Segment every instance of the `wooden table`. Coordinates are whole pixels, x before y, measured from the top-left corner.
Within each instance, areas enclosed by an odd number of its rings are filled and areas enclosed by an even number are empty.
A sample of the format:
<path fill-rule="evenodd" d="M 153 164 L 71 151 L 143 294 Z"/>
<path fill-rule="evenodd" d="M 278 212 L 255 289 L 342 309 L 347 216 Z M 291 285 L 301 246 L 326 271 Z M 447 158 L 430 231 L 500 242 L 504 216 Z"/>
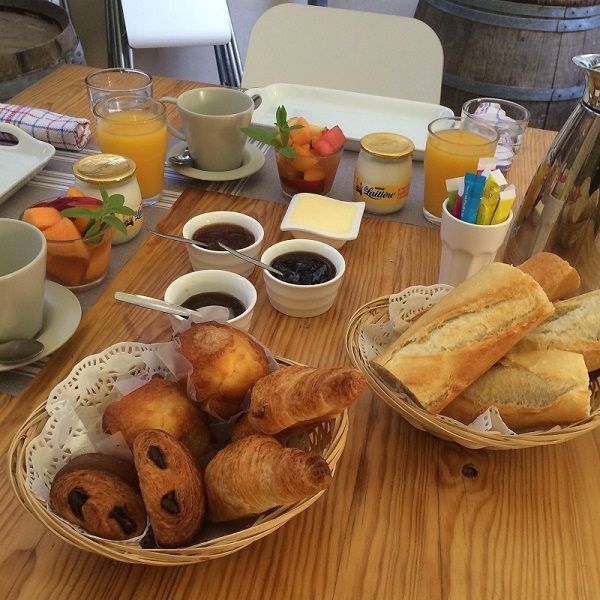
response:
<path fill-rule="evenodd" d="M 382 401 L 367 393 L 350 411 L 350 433 L 331 488 L 317 503 L 273 534 L 228 557 L 192 566 L 173 568 L 130 566 L 81 551 L 57 539 L 20 507 L 10 488 L 5 464 L 0 471 L 0 590 L 6 598 L 128 598 L 367 599 L 589 599 L 599 597 L 600 521 L 596 514 L 600 489 L 600 432 L 588 434 L 563 445 L 516 451 L 472 451 L 414 429 Z M 337 303 L 326 315 L 310 319 L 293 319 L 276 312 L 267 300 L 260 272 L 250 278 L 258 290 L 258 302 L 251 331 L 277 354 L 314 365 L 348 364 L 344 348 L 344 327 L 354 310 L 371 299 L 418 283 L 429 284 L 436 281 L 440 248 L 439 231 L 366 216 L 358 239 L 342 248 L 348 266 Z M 52 356 L 46 367 L 20 397 L 0 396 L 1 447 L 6 451 L 15 430 L 79 359 L 123 340 L 158 341 L 170 338 L 167 316 L 113 301 L 115 290 L 161 297 L 168 282 L 190 269 L 184 247 L 155 237 L 147 240 L 83 318 L 75 336 Z M 264 223 L 266 246 L 285 237 L 277 230 L 285 205 L 191 189 L 185 192 L 160 223 L 160 229 L 174 234 L 188 216 L 213 209 L 230 209 L 249 213 Z M 16 100 L 71 114 L 88 114 L 78 70 L 64 69 L 21 94 Z M 524 189 L 552 134 L 533 130 L 511 176 Z M 178 93 L 199 84 L 157 79 L 157 95 Z"/>

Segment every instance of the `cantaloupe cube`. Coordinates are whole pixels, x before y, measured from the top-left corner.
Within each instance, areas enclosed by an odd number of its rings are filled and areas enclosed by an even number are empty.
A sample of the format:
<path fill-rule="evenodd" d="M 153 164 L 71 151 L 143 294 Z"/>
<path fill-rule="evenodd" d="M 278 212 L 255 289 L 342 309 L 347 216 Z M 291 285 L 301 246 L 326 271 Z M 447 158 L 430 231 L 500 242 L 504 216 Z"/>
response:
<path fill-rule="evenodd" d="M 77 228 L 69 218 L 62 216 L 60 220 L 50 227 L 46 228 L 43 232 L 48 242 L 48 254 L 77 257 L 81 258 L 87 261 L 89 257 L 89 252 L 87 246 L 81 238 L 81 235 Z"/>
<path fill-rule="evenodd" d="M 86 217 L 78 217 L 74 218 L 70 218 L 80 233 L 83 234 L 88 225 L 90 220 Z M 88 209 L 92 211 L 96 210 L 99 207 L 92 205 L 81 205 L 77 208 L 83 208 Z"/>
<path fill-rule="evenodd" d="M 305 181 L 319 181 L 324 179 L 326 174 L 324 169 L 318 168 L 313 168 L 304 172 L 304 177 L 303 177 Z"/>
<path fill-rule="evenodd" d="M 64 195 L 66 197 L 82 197 L 87 196 L 87 194 L 75 187 L 71 186 L 66 191 Z"/>
<path fill-rule="evenodd" d="M 79 285 L 84 282 L 84 278 L 88 267 L 88 261 L 82 258 L 69 256 L 63 256 L 47 254 L 47 266 L 46 270 L 48 278 L 63 285 L 72 286 Z"/>
<path fill-rule="evenodd" d="M 55 207 L 40 206 L 38 207 L 33 207 L 25 209 L 22 218 L 25 221 L 33 225 L 42 231 L 56 224 L 62 217 L 59 211 Z"/>
<path fill-rule="evenodd" d="M 299 171 L 304 172 L 314 167 L 318 164 L 318 160 L 312 151 L 309 144 L 296 146 L 296 156 L 292 159 L 292 163 L 295 169 Z"/>
<path fill-rule="evenodd" d="M 290 139 L 293 146 L 297 146 L 301 145 L 310 144 L 310 133 L 309 124 L 304 117 L 294 117 L 288 120 L 288 125 L 300 125 L 301 127 L 297 129 L 290 131 Z"/>
<path fill-rule="evenodd" d="M 325 129 L 325 128 L 317 125 L 311 124 L 309 122 L 309 126 L 310 138 L 311 144 L 315 142 L 320 138 L 323 133 Z"/>
<path fill-rule="evenodd" d="M 86 272 L 85 273 L 84 280 L 86 283 L 95 281 L 101 277 L 107 271 L 110 258 L 112 237 L 108 232 L 99 244 L 94 245 L 89 260 Z"/>

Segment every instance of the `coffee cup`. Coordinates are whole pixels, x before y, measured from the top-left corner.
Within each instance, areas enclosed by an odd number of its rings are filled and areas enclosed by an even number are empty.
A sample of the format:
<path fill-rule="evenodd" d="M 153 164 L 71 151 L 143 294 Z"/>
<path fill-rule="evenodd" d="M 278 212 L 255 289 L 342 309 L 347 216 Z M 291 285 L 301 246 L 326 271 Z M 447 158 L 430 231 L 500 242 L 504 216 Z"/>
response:
<path fill-rule="evenodd" d="M 161 98 L 161 102 L 175 104 L 178 108 L 184 131 L 179 130 L 168 123 L 168 130 L 174 136 L 187 141 L 188 147 L 196 168 L 204 171 L 221 172 L 236 169 L 242 165 L 246 136 L 240 129 L 250 125 L 254 107 L 252 98 L 243 92 L 235 89 L 219 87 L 206 87 L 186 91 L 176 98 L 168 96 Z"/>
<path fill-rule="evenodd" d="M 32 339 L 42 329 L 43 319 L 47 245 L 43 233 L 33 225 L 16 219 L 0 218 L 0 246 L 3 250 L 0 254 L 0 342 L 21 338 Z"/>

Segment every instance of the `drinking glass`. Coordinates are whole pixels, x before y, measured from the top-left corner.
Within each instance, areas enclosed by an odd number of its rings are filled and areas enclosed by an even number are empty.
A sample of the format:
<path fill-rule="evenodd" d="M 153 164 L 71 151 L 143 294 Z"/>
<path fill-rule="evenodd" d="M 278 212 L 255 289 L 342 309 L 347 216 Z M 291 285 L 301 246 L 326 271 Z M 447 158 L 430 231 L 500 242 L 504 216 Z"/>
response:
<path fill-rule="evenodd" d="M 464 103 L 462 107 L 462 116 L 473 122 L 479 122 L 492 126 L 498 133 L 499 137 L 495 155 L 497 168 L 506 173 L 516 155 L 520 150 L 530 115 L 529 111 L 524 107 L 514 102 L 495 98 L 483 97 L 473 99 Z"/>
<path fill-rule="evenodd" d="M 102 152 L 116 154 L 128 157 L 136 163 L 136 175 L 142 195 L 145 200 L 159 195 L 163 188 L 165 155 L 167 148 L 168 135 L 166 125 L 166 113 L 164 105 L 155 99 L 133 95 L 103 97 L 93 106 L 97 125 L 99 145 Z"/>
<path fill-rule="evenodd" d="M 139 70 L 123 68 L 109 68 L 93 72 L 86 77 L 85 81 L 92 110 L 96 102 L 103 97 L 117 95 L 138 95 L 144 97 L 151 97 L 153 81 L 151 76 Z"/>
<path fill-rule="evenodd" d="M 463 117 L 443 117 L 432 121 L 429 125 L 424 160 L 424 199 L 423 212 L 426 219 L 435 224 L 440 224 L 443 202 L 447 196 L 446 180 L 462 176 L 467 172 L 475 173 L 478 165 L 479 159 L 483 157 L 493 157 L 498 139 L 498 134 L 496 130 L 488 125 L 477 122 L 470 123 Z"/>

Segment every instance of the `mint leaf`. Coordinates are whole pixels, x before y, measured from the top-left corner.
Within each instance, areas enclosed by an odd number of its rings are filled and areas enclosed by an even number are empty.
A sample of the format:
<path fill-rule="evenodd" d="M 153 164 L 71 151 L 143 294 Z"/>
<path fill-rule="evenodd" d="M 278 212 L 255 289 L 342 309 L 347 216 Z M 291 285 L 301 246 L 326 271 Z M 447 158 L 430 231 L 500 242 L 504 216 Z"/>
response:
<path fill-rule="evenodd" d="M 288 146 L 289 138 L 289 134 L 291 130 L 301 128 L 301 125 L 297 125 L 289 126 L 287 122 L 287 112 L 284 106 L 282 105 L 277 108 L 276 113 L 275 131 L 267 131 L 263 129 L 250 127 L 246 128 L 241 128 L 241 131 L 251 138 L 274 147 L 285 156 L 292 158 L 296 156 L 296 149 Z"/>

